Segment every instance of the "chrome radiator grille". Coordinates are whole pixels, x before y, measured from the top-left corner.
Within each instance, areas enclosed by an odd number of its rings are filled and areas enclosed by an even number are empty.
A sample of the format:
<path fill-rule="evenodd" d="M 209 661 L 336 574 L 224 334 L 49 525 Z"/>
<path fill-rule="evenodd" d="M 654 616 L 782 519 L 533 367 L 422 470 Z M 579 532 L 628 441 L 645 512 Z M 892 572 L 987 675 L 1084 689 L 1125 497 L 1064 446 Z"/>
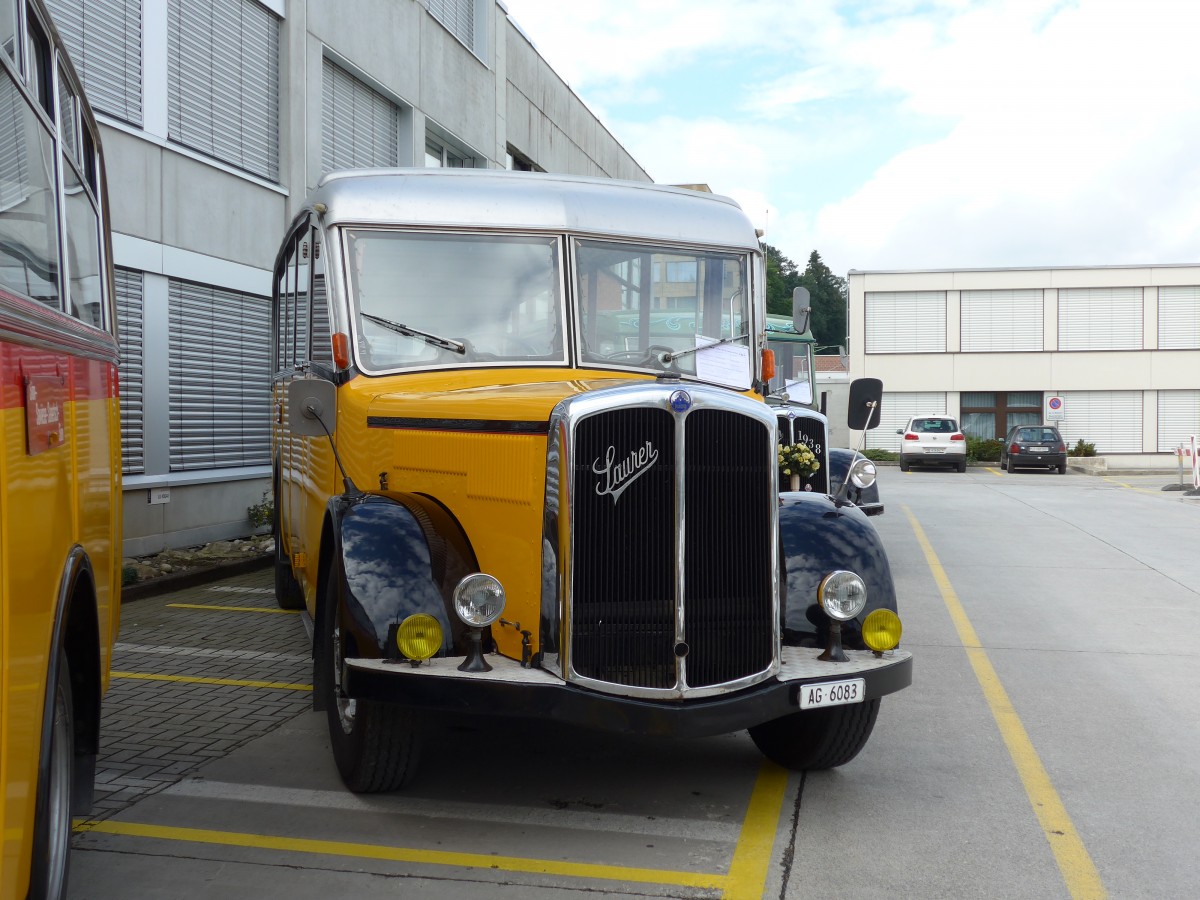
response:
<path fill-rule="evenodd" d="M 773 585 L 772 430 L 765 421 L 720 408 L 693 409 L 683 420 L 682 443 L 675 415 L 663 407 L 635 407 L 602 411 L 581 419 L 575 429 L 571 481 L 572 564 L 569 604 L 571 667 L 578 676 L 627 687 L 666 690 L 712 687 L 751 677 L 771 667 L 774 652 Z"/>

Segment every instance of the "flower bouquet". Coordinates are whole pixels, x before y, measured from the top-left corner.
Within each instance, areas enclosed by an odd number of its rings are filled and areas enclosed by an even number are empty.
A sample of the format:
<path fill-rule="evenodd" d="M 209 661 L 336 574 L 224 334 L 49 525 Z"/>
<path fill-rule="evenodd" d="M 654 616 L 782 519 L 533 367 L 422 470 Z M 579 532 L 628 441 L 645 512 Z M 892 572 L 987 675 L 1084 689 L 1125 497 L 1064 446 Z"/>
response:
<path fill-rule="evenodd" d="M 820 468 L 820 464 L 812 450 L 806 444 L 800 443 L 781 446 L 778 451 L 778 462 L 781 479 L 788 479 L 789 488 L 794 491 L 800 490 L 800 482 L 802 478 L 807 478 Z"/>

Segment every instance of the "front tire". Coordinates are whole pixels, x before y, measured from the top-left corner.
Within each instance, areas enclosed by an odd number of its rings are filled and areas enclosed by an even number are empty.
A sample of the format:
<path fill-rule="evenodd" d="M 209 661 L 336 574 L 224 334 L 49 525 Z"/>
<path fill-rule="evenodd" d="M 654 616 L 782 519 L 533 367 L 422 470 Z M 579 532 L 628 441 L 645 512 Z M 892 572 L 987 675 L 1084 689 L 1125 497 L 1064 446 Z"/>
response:
<path fill-rule="evenodd" d="M 797 771 L 835 768 L 851 761 L 865 746 L 873 730 L 880 704 L 879 698 L 862 703 L 798 712 L 749 728 L 751 738 L 765 756 L 784 768 Z"/>
<path fill-rule="evenodd" d="M 343 635 L 340 629 L 338 611 L 338 590 L 340 575 L 336 567 L 328 575 L 316 664 L 325 670 L 314 674 L 314 681 L 325 693 L 325 706 L 332 750 L 340 776 L 348 789 L 357 793 L 393 792 L 408 783 L 415 773 L 420 753 L 421 737 L 417 718 L 412 710 L 401 705 L 347 698 L 342 691 Z"/>
<path fill-rule="evenodd" d="M 64 653 L 60 653 L 53 690 L 54 704 L 49 714 L 53 715 L 49 747 L 43 751 L 48 760 L 46 781 L 38 785 L 30 891 L 28 900 L 59 900 L 66 898 L 72 824 L 72 798 L 74 763 L 74 710 L 69 664 Z"/>

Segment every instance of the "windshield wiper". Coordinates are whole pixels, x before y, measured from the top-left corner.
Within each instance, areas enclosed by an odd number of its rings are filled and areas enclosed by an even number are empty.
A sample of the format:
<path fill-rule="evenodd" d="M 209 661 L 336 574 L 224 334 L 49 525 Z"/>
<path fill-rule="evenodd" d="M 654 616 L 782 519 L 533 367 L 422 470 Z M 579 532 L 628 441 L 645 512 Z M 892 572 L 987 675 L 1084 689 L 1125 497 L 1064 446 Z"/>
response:
<path fill-rule="evenodd" d="M 749 331 L 740 335 L 722 339 L 697 347 L 684 349 L 663 355 L 663 360 L 666 364 L 672 362 L 684 356 L 724 344 L 740 341 L 749 337 Z"/>
<path fill-rule="evenodd" d="M 407 337 L 419 338 L 429 345 L 461 354 L 466 354 L 466 345 L 462 342 L 429 333 L 371 314 L 360 312 L 361 317 L 383 327 Z"/>

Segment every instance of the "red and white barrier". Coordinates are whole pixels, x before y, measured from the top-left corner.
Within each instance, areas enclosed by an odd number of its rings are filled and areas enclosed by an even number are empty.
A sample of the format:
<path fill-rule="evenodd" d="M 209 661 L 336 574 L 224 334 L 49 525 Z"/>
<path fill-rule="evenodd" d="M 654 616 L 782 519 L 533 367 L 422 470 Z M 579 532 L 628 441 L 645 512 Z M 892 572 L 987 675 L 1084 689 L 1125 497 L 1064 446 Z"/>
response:
<path fill-rule="evenodd" d="M 1193 485 L 1194 489 L 1200 490 L 1200 453 L 1198 453 L 1198 435 L 1191 435 L 1185 444 L 1179 447 L 1176 452 L 1181 469 L 1185 466 L 1190 467 Z"/>

